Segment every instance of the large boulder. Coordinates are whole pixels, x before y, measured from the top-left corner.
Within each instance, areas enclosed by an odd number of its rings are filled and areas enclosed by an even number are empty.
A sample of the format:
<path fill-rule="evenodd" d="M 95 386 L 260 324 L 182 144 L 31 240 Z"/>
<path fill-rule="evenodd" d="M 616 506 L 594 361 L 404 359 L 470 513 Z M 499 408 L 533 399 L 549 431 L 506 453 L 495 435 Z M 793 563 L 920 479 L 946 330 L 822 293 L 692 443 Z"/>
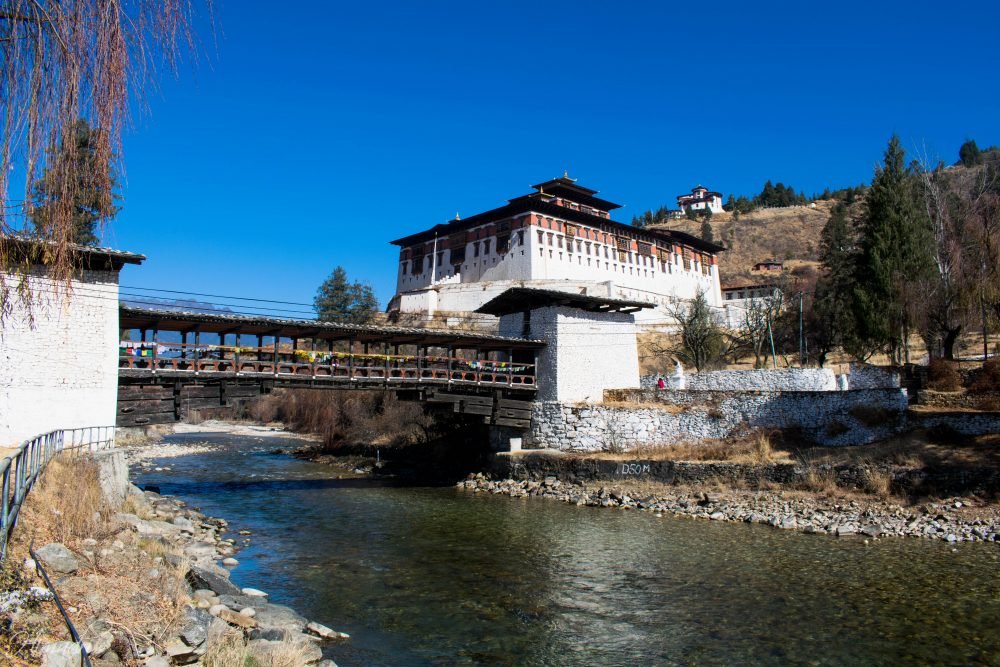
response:
<path fill-rule="evenodd" d="M 209 589 L 220 595 L 242 596 L 241 589 L 230 581 L 228 571 L 215 565 L 192 565 L 187 576 L 192 587 L 196 589 Z"/>
<path fill-rule="evenodd" d="M 63 574 L 70 574 L 76 572 L 79 568 L 79 562 L 73 553 L 64 545 L 60 543 L 52 543 L 39 548 L 35 552 L 39 559 L 47 569 Z"/>
<path fill-rule="evenodd" d="M 80 647 L 77 643 L 68 641 L 62 641 L 49 644 L 42 647 L 42 660 L 41 665 L 44 667 L 81 667 L 82 663 L 82 655 Z"/>
<path fill-rule="evenodd" d="M 254 606 L 256 613 L 255 617 L 261 629 L 275 629 L 295 633 L 302 633 L 309 621 L 287 606 L 274 604 L 259 604 Z"/>

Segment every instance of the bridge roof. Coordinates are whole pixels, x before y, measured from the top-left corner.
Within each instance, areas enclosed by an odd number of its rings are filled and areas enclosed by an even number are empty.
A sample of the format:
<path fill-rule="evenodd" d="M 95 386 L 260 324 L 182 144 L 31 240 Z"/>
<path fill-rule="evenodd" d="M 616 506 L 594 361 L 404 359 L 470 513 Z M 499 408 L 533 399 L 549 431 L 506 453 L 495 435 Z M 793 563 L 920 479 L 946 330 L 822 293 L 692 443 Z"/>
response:
<path fill-rule="evenodd" d="M 543 341 L 501 336 L 480 332 L 424 328 L 333 323 L 314 320 L 296 320 L 233 314 L 214 314 L 141 308 L 122 305 L 119 310 L 120 329 L 157 329 L 167 331 L 196 331 L 223 334 L 243 334 L 289 338 L 313 338 L 321 340 L 352 340 L 363 343 L 414 344 L 446 347 L 490 349 L 538 349 L 546 346 Z"/>
<path fill-rule="evenodd" d="M 655 304 L 639 301 L 632 301 L 600 296 L 587 295 L 563 291 L 520 287 L 515 287 L 507 290 L 481 306 L 476 312 L 498 316 L 551 306 L 568 306 L 591 312 L 614 312 L 631 313 L 646 308 L 654 308 Z"/>

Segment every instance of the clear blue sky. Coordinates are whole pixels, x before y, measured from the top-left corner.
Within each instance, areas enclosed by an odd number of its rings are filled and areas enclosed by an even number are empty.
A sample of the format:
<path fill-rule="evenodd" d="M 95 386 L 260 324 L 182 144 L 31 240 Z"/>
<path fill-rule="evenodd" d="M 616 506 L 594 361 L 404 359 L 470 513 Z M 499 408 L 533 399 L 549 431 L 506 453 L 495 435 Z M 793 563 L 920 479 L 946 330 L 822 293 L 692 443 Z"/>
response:
<path fill-rule="evenodd" d="M 230 0 L 218 8 L 218 45 L 208 44 L 201 62 L 148 94 L 149 113 L 138 116 L 125 141 L 124 209 L 105 236 L 105 244 L 149 255 L 146 265 L 125 269 L 124 284 L 306 302 L 336 264 L 374 287 L 383 306 L 395 289 L 396 249 L 387 242 L 454 217 L 487 210 L 564 171 L 625 207 L 616 216 L 624 222 L 645 209 L 675 202 L 673 197 L 700 182 L 725 194 L 753 194 L 769 177 L 809 193 L 868 181 L 891 133 L 898 133 L 907 148 L 952 161 L 968 136 L 983 145 L 1000 144 L 999 2 L 732 3 L 600 2 L 297 2 L 281 8 L 272 2 Z"/>

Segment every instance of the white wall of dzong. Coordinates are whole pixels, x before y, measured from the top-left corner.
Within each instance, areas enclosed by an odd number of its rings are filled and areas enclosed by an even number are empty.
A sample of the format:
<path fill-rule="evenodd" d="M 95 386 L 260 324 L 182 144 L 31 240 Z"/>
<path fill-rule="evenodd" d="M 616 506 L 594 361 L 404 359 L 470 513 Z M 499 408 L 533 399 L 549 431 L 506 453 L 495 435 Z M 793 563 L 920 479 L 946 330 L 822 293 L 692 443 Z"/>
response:
<path fill-rule="evenodd" d="M 56 429 L 114 425 L 116 420 L 119 330 L 118 271 L 82 271 L 68 284 L 53 279 L 46 267 L 36 266 L 28 273 L 27 282 L 31 297 L 29 306 L 12 294 L 12 311 L 0 327 L 0 446 L 12 446 L 24 440 Z M 19 276 L 4 275 L 8 285 L 17 285 Z"/>
<path fill-rule="evenodd" d="M 713 307 L 720 307 L 722 302 L 717 265 L 702 262 L 702 255 L 689 249 L 689 257 L 685 258 L 683 249 L 671 246 L 667 261 L 662 263 L 658 257 L 641 255 L 633 246 L 621 261 L 617 248 L 604 240 L 614 241 L 614 237 L 601 233 L 598 240 L 581 236 L 569 237 L 558 228 L 566 222 L 536 214 L 524 214 L 513 222 L 508 252 L 497 253 L 496 235 L 490 234 L 493 224 L 469 230 L 470 239 L 465 245 L 465 261 L 454 267 L 451 262 L 451 251 L 440 237 L 435 255 L 433 241 L 424 245 L 423 271 L 412 273 L 410 248 L 402 251 L 397 277 L 397 294 L 401 295 L 400 311 L 421 310 L 430 303 L 428 298 L 415 298 L 416 294 L 432 287 L 437 292 L 435 309 L 443 311 L 474 310 L 507 287 L 526 281 L 549 288 L 557 288 L 560 282 L 573 291 L 644 301 L 667 307 L 677 300 L 691 300 L 701 290 Z M 482 284 L 479 294 L 469 284 Z"/>
<path fill-rule="evenodd" d="M 602 402 L 605 389 L 622 387 L 639 388 L 639 371 L 636 338 L 636 325 L 633 315 L 614 312 L 590 312 L 566 306 L 550 306 L 533 310 L 529 314 L 528 338 L 546 340 L 546 346 L 539 352 L 536 373 L 538 384 L 537 400 L 564 402 Z M 519 337 L 524 333 L 523 312 L 501 316 L 499 326 L 500 335 Z"/>

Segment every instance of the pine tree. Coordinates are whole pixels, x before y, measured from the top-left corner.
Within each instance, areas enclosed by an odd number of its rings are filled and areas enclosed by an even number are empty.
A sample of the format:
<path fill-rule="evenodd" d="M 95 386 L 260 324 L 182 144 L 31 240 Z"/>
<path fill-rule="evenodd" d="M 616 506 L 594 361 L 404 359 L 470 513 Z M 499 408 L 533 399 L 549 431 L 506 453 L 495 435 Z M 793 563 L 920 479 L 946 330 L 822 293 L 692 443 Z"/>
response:
<path fill-rule="evenodd" d="M 820 249 L 820 258 L 824 271 L 817 281 L 809 323 L 811 347 L 818 355 L 820 367 L 824 364 L 827 355 L 838 347 L 844 347 L 858 356 L 866 356 L 854 348 L 854 323 L 852 307 L 853 289 L 854 241 L 847 218 L 847 207 L 839 202 L 831 211 L 831 215 L 821 234 Z"/>
<path fill-rule="evenodd" d="M 983 163 L 983 156 L 975 141 L 971 139 L 963 143 L 959 151 L 960 163 L 969 168 Z"/>
<path fill-rule="evenodd" d="M 314 306 L 319 320 L 357 324 L 363 324 L 371 321 L 378 309 L 378 302 L 371 287 L 356 281 L 352 283 L 348 282 L 347 274 L 343 267 L 337 266 L 327 280 L 318 288 L 314 301 Z"/>
<path fill-rule="evenodd" d="M 102 153 L 99 149 L 100 129 L 91 128 L 86 119 L 80 119 L 72 126 L 64 143 L 59 150 L 50 152 L 46 169 L 41 178 L 32 184 L 32 206 L 28 215 L 39 238 L 54 239 L 59 229 L 54 221 L 68 215 L 72 222 L 70 242 L 85 245 L 97 245 L 97 225 L 109 222 L 121 209 L 115 203 L 121 199 L 116 191 L 117 181 L 113 169 L 100 163 Z M 67 194 L 59 184 L 72 183 Z M 101 174 L 109 174 L 110 181 L 102 180 Z"/>
<path fill-rule="evenodd" d="M 712 226 L 710 221 L 707 216 L 702 223 L 701 228 L 701 237 L 703 241 L 710 243 L 714 243 L 714 235 Z"/>
<path fill-rule="evenodd" d="M 878 167 L 867 195 L 859 227 L 859 252 L 854 268 L 854 311 L 860 342 L 886 349 L 896 363 L 903 362 L 908 354 L 906 343 L 912 327 L 913 310 L 918 297 L 913 288 L 931 267 L 930 240 L 926 218 L 917 205 L 914 179 L 905 165 L 905 155 L 897 136 L 893 135 L 889 142 L 882 165 Z"/>

